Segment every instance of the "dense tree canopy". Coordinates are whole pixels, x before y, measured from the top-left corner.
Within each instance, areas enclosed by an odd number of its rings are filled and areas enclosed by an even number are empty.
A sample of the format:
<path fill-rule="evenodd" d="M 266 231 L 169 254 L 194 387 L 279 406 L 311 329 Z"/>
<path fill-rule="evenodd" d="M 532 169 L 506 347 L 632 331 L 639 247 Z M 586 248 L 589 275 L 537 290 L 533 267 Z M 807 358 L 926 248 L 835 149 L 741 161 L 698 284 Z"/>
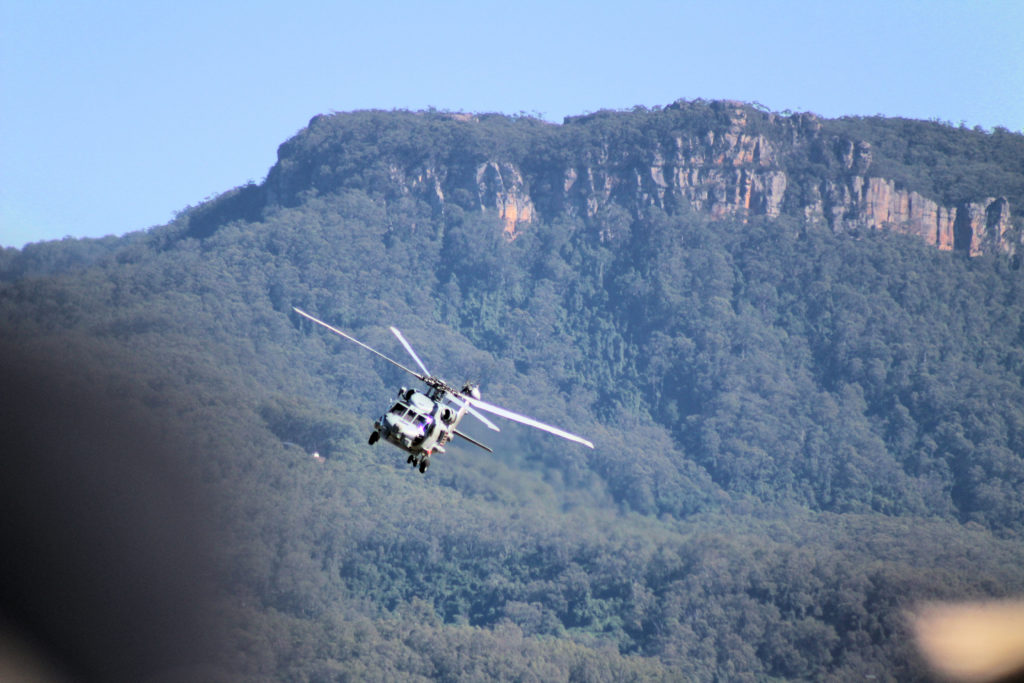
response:
<path fill-rule="evenodd" d="M 923 678 L 904 615 L 922 600 L 1019 594 L 1024 588 L 1024 281 L 1009 259 L 941 253 L 915 239 L 883 233 L 835 235 L 793 219 L 716 220 L 684 210 L 607 208 L 590 217 L 567 214 L 534 222 L 509 241 L 497 214 L 385 192 L 376 148 L 350 150 L 352 168 L 316 169 L 286 200 L 259 207 L 258 188 L 240 188 L 153 231 L 116 240 L 56 243 L 0 253 L 0 337 L 5 377 L 34 378 L 57 423 L 24 421 L 2 427 L 19 438 L 8 459 L 39 458 L 37 434 L 75 423 L 79 403 L 109 407 L 85 413 L 80 439 L 58 440 L 36 486 L 126 445 L 105 435 L 113 414 L 147 427 L 133 452 L 144 462 L 173 463 L 204 497 L 212 572 L 217 650 L 199 661 L 156 659 L 208 679 L 363 680 L 367 679 L 676 680 Z M 432 370 L 454 381 L 480 380 L 486 399 L 587 435 L 598 444 L 593 452 L 514 424 L 484 438 L 497 453 L 453 447 L 423 476 L 408 469 L 399 450 L 365 444 L 372 420 L 407 377 L 358 348 L 313 329 L 290 311 L 296 304 L 397 358 L 403 354 L 386 327 L 399 326 Z M 429 139 L 443 163 L 459 164 L 448 117 L 399 114 L 369 137 L 416 155 Z M 548 133 L 541 122 L 490 117 L 471 146 L 497 155 Z M 566 126 L 607 126 L 615 135 L 638 136 L 650 112 L 597 114 Z M 900 122 L 846 121 L 828 125 L 867 126 L 874 140 L 898 139 Z M 138 661 L 114 668 L 68 656 L 69 666 L 95 673 L 138 673 Z M 121 500 L 116 456 L 113 475 L 96 483 L 98 499 Z M 313 121 L 313 132 L 348 144 L 344 131 Z M 78 516 L 85 501 L 54 506 L 55 519 Z M 949 129 L 940 135 L 968 146 L 978 133 Z M 381 114 L 365 114 L 345 125 L 381 126 Z M 9 518 L 39 513 L 28 495 Z M 45 615 L 23 620 L 35 634 L 45 630 Z M 890 153 L 915 170 L 918 156 Z"/>

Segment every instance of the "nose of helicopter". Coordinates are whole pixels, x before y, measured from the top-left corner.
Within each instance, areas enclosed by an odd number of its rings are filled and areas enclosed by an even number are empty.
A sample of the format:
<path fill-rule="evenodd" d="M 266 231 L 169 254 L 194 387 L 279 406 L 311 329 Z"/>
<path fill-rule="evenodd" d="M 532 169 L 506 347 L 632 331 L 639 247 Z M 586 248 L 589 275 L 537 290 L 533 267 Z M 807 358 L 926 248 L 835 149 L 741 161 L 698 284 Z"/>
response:
<path fill-rule="evenodd" d="M 392 414 L 385 414 L 380 421 L 384 432 L 390 436 L 390 440 L 410 445 L 414 439 L 422 436 L 422 432 L 416 426 L 401 418 Z"/>

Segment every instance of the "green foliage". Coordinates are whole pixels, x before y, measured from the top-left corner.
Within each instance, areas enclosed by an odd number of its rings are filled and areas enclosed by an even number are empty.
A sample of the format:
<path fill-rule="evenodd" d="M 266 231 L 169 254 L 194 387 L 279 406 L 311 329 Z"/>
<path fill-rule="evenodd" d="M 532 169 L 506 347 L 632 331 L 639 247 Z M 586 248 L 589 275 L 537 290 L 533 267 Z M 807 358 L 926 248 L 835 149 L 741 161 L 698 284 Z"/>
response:
<path fill-rule="evenodd" d="M 282 146 L 280 167 L 260 188 L 246 187 L 146 234 L 95 243 L 62 242 L 0 255 L 0 342 L 72 359 L 96 393 L 189 437 L 172 449 L 214 496 L 222 652 L 208 662 L 210 679 L 370 680 L 729 680 L 923 678 L 902 614 L 921 600 L 1010 595 L 1024 590 L 1024 394 L 1024 299 L 1020 272 L 999 258 L 967 260 L 891 234 L 832 236 L 788 218 L 741 223 L 613 205 L 586 219 L 554 207 L 509 242 L 497 217 L 455 197 L 444 205 L 395 191 L 394 172 L 409 178 L 428 167 L 456 174 L 503 155 L 543 170 L 569 153 L 548 124 L 527 118 L 366 112 L 314 119 L 305 133 Z M 291 314 L 297 304 L 385 352 L 402 357 L 387 325 L 400 327 L 432 370 L 454 381 L 479 380 L 487 399 L 589 436 L 599 445 L 594 453 L 512 424 L 485 439 L 497 454 L 454 446 L 424 476 L 407 469 L 400 451 L 364 443 L 372 420 L 408 376 Z M 679 129 L 708 130 L 728 124 L 728 106 L 697 102 L 656 111 L 604 112 L 568 121 L 560 134 L 585 150 L 612 136 L 637 147 Z M 870 137 L 884 159 L 894 159 L 882 122 L 868 121 Z M 907 152 L 901 162 L 925 188 L 919 154 Z M 748 118 L 768 132 L 768 114 L 750 109 Z M 930 135 L 982 144 L 925 126 Z M 974 154 L 954 147 L 948 159 Z"/>
<path fill-rule="evenodd" d="M 999 128 L 989 132 L 978 129 L 955 128 L 947 124 L 914 120 L 877 117 L 849 117 L 824 122 L 825 128 L 859 140 L 871 142 L 873 154 L 871 175 L 893 179 L 905 186 L 950 205 L 991 196 L 1006 196 L 1014 207 L 1024 206 L 1024 177 L 1021 161 L 1024 157 L 1024 135 Z"/>

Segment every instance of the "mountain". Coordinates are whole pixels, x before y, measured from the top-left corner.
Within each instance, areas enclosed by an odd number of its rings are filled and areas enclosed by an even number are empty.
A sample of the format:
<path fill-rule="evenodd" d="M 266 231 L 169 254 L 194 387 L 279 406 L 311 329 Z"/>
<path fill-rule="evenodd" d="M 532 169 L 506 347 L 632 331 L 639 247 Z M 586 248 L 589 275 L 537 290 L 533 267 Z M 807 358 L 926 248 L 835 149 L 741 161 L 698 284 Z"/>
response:
<path fill-rule="evenodd" d="M 913 144 L 914 139 L 949 136 L 950 130 L 938 124 L 895 121 L 880 129 L 870 120 L 824 121 L 810 114 L 778 115 L 735 102 L 679 102 L 654 111 L 604 112 L 568 119 L 560 127 L 530 119 L 433 113 L 371 112 L 315 117 L 305 130 L 280 148 L 278 161 L 249 209 L 275 204 L 294 205 L 301 193 L 357 187 L 391 198 L 412 196 L 442 212 L 451 204 L 466 210 L 491 209 L 498 212 L 509 235 L 537 220 L 548 221 L 563 215 L 591 218 L 614 205 L 635 216 L 654 206 L 671 213 L 687 208 L 719 217 L 796 216 L 834 230 L 884 229 L 917 235 L 944 250 L 956 249 L 972 253 L 1015 252 L 1020 242 L 1020 221 L 1011 220 L 1011 207 L 1024 199 L 1024 175 L 1019 162 L 1024 149 L 1019 135 L 953 130 L 955 143 L 938 138 L 924 156 Z M 902 145 L 891 143 L 897 126 L 909 127 Z M 985 176 L 984 184 L 963 180 L 972 174 Z"/>
<path fill-rule="evenodd" d="M 358 112 L 316 117 L 281 149 L 267 178 L 182 211 L 169 225 L 117 239 L 54 242 L 0 252 L 0 334 L 8 472 L 0 486 L 6 520 L 0 598 L 6 616 L 62 668 L 82 677 L 299 680 L 402 679 L 648 680 L 926 678 L 906 614 L 929 600 L 1013 596 L 1024 591 L 1024 286 L 1017 259 L 1024 194 L 1024 136 L 894 119 L 838 119 L 773 113 L 739 103 L 698 101 L 570 118 L 559 126 L 530 118 L 429 112 Z M 393 448 L 366 445 L 373 419 L 411 378 L 352 344 L 303 323 L 297 305 L 398 359 L 404 353 L 386 328 L 398 326 L 432 370 L 451 380 L 479 380 L 485 399 L 589 437 L 595 452 L 509 423 L 494 437 L 473 430 L 497 452 L 452 447 L 422 476 Z"/>

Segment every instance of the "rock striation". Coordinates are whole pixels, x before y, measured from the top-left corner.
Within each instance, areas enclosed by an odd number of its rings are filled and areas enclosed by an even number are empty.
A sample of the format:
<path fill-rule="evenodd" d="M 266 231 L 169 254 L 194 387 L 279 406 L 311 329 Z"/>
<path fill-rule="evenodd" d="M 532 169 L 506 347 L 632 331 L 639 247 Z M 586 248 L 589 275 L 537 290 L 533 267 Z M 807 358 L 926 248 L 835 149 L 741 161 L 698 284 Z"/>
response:
<path fill-rule="evenodd" d="M 835 230 L 854 229 L 883 229 L 917 236 L 942 250 L 959 250 L 974 256 L 984 253 L 1015 252 L 1016 246 L 1008 236 L 1012 226 L 1008 200 L 991 197 L 973 202 L 963 202 L 951 207 L 942 206 L 917 192 L 898 188 L 893 181 L 882 178 L 853 175 L 844 183 L 825 182 L 816 200 L 804 206 L 804 215 L 812 222 L 824 221 Z"/>
<path fill-rule="evenodd" d="M 870 143 L 827 132 L 821 119 L 811 114 L 774 114 L 737 102 L 678 102 L 653 112 L 604 112 L 567 119 L 562 125 L 490 115 L 395 112 L 358 112 L 315 117 L 306 128 L 279 149 L 279 160 L 264 183 L 267 203 L 288 203 L 310 188 L 323 193 L 354 186 L 389 198 L 409 196 L 425 200 L 440 213 L 457 204 L 461 209 L 496 212 L 510 240 L 534 221 L 564 214 L 592 218 L 613 205 L 637 215 L 654 206 L 667 212 L 698 211 L 719 219 L 790 216 L 837 231 L 884 230 L 915 235 L 938 248 L 971 254 L 1016 252 L 1019 244 L 1009 201 L 1004 197 L 980 197 L 948 206 L 877 172 Z"/>

